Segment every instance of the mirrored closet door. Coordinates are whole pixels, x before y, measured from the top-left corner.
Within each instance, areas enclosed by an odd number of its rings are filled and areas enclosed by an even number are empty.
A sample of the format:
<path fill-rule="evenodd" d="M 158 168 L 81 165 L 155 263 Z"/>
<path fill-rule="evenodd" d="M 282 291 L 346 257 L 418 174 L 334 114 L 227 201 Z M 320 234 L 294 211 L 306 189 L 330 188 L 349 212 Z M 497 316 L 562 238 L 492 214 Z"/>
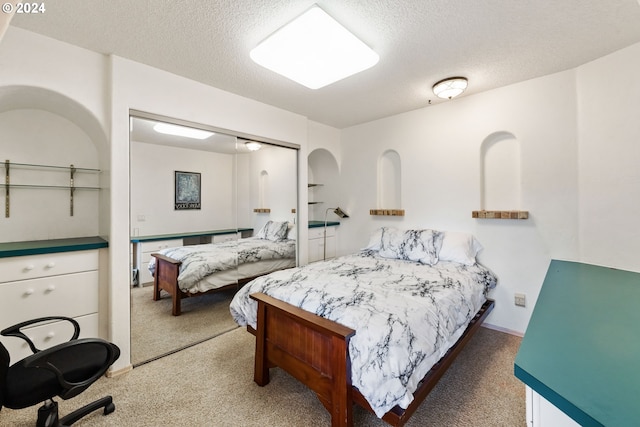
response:
<path fill-rule="evenodd" d="M 134 367 L 236 328 L 229 312 L 229 303 L 237 289 L 252 278 L 275 270 L 296 266 L 296 245 L 297 167 L 297 149 L 282 146 L 208 129 L 200 129 L 142 113 L 131 117 L 130 148 L 130 218 L 132 275 L 131 292 L 131 356 Z M 270 239 L 264 232 L 278 227 L 285 232 L 285 239 Z M 152 271 L 160 277 L 161 289 L 156 293 Z M 174 264 L 184 277 L 168 274 Z M 176 298 L 186 293 L 196 295 L 186 298 Z"/>

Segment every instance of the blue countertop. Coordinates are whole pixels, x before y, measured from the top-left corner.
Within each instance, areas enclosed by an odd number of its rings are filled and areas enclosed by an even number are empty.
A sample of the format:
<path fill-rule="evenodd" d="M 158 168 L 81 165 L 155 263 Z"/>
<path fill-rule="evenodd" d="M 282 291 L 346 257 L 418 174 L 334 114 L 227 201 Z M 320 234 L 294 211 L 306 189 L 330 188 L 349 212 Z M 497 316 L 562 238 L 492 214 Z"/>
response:
<path fill-rule="evenodd" d="M 100 237 L 94 236 L 92 237 L 87 237 L 29 241 L 0 243 L 0 258 L 30 255 L 64 252 L 104 248 L 108 247 L 108 242 Z"/>
<path fill-rule="evenodd" d="M 308 228 L 313 228 L 324 227 L 326 222 L 322 221 L 321 221 L 311 220 L 310 222 L 309 220 Z M 334 221 L 328 221 L 326 226 L 336 226 L 340 225 L 340 222 Z"/>
<path fill-rule="evenodd" d="M 226 229 L 214 230 L 195 232 L 177 233 L 157 235 L 137 236 L 129 238 L 132 243 L 155 241 L 163 240 L 178 239 L 192 237 L 214 236 L 217 235 L 233 234 L 239 232 L 252 231 L 252 228 L 240 228 L 236 229 Z"/>
<path fill-rule="evenodd" d="M 131 237 L 130 242 L 135 243 L 162 240 L 177 239 L 189 237 L 195 237 L 219 235 L 230 234 L 238 232 L 252 231 L 252 228 L 240 228 L 238 229 L 234 229 L 214 230 L 199 232 L 180 233 L 156 235 L 140 236 Z M 324 221 L 309 221 L 308 228 L 324 227 Z M 327 226 L 337 226 L 341 224 L 336 221 L 327 222 Z"/>
<path fill-rule="evenodd" d="M 640 273 L 573 262 L 552 260 L 515 361 L 514 372 L 518 378 L 547 400 L 583 426 L 640 426 L 640 370 L 638 366 L 640 359 Z"/>

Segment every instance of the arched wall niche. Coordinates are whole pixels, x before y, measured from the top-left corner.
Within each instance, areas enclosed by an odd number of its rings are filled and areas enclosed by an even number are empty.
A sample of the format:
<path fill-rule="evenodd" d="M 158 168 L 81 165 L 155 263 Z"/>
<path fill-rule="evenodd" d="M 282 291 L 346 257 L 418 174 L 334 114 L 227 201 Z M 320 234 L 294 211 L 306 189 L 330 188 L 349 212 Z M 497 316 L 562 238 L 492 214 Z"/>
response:
<path fill-rule="evenodd" d="M 308 198 L 309 206 L 308 220 L 324 220 L 325 212 L 327 208 L 339 206 L 340 190 L 340 172 L 337 161 L 331 152 L 325 149 L 314 149 L 308 156 L 308 184 L 309 194 Z"/>
<path fill-rule="evenodd" d="M 404 216 L 404 210 L 401 209 L 402 203 L 401 196 L 402 192 L 401 173 L 401 159 L 399 153 L 394 150 L 390 149 L 383 152 L 378 159 L 377 172 L 377 204 L 376 209 L 370 209 L 370 215 Z"/>
<path fill-rule="evenodd" d="M 63 117 L 82 129 L 96 146 L 100 155 L 101 167 L 107 167 L 102 163 L 109 159 L 109 149 L 105 132 L 96 117 L 86 108 L 76 101 L 58 92 L 39 87 L 27 86 L 5 86 L 0 88 L 0 113 L 12 110 L 31 109 L 43 110 Z"/>
<path fill-rule="evenodd" d="M 269 208 L 269 173 L 265 170 L 261 170 L 259 178 L 259 184 L 258 188 L 259 192 L 259 207 L 264 208 Z"/>
<path fill-rule="evenodd" d="M 487 136 L 482 142 L 480 152 L 480 200 L 481 210 L 472 212 L 472 217 L 483 218 L 516 219 L 524 219 L 528 218 L 528 212 L 521 210 L 521 150 L 520 143 L 513 133 L 506 131 L 498 131 Z"/>
<path fill-rule="evenodd" d="M 94 191 L 109 187 L 108 173 L 110 158 L 106 135 L 97 118 L 86 108 L 76 101 L 60 93 L 42 88 L 30 86 L 0 86 L 0 126 L 3 134 L 4 156 L 1 160 L 9 160 L 10 182 L 14 187 L 10 189 L 9 203 L 2 207 L 7 219 L 0 224 L 2 241 L 25 241 L 108 235 L 108 191 Z M 85 188 L 72 193 L 71 197 L 55 187 L 69 185 L 72 173 L 74 187 Z M 17 187 L 19 185 L 36 186 L 28 189 Z M 68 167 L 72 165 L 79 170 L 75 173 Z M 14 163 L 37 166 L 10 165 Z M 65 169 L 53 168 L 49 166 L 63 167 Z"/>
<path fill-rule="evenodd" d="M 386 150 L 380 157 L 378 163 L 378 208 L 397 208 L 401 206 L 401 162 L 399 154 L 394 150 Z"/>

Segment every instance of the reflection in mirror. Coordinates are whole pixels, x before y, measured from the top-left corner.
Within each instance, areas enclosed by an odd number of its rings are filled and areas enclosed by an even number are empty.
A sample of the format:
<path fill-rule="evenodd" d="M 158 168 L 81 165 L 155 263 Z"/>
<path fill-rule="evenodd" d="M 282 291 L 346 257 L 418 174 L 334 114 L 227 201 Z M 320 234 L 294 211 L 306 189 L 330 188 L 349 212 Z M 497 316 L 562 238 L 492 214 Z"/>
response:
<path fill-rule="evenodd" d="M 162 126 L 158 132 L 159 121 L 141 117 L 132 117 L 130 139 L 130 215 L 132 251 L 131 324 L 131 358 L 135 366 L 200 342 L 236 327 L 229 313 L 228 305 L 239 285 L 251 278 L 274 270 L 295 265 L 295 240 L 293 240 L 293 259 L 284 248 L 286 239 L 279 240 L 280 247 L 275 251 L 257 244 L 268 242 L 272 247 L 274 242 L 257 232 L 271 230 L 266 225 L 268 220 L 294 222 L 297 199 L 297 150 L 263 143 L 257 147 L 231 135 L 215 131 L 190 137 L 182 135 L 185 126 Z M 258 200 L 269 200 L 274 213 L 253 212 Z M 267 173 L 267 182 L 260 178 L 263 172 Z"/>
<path fill-rule="evenodd" d="M 254 229 L 253 237 L 239 240 L 238 274 L 240 282 L 245 283 L 251 279 L 269 272 L 296 266 L 296 231 L 295 224 L 297 200 L 297 150 L 262 143 L 259 148 L 247 151 L 241 149 L 252 142 L 240 140 L 237 158 L 238 176 L 247 177 L 246 190 L 238 190 L 238 214 L 239 224 L 246 224 Z"/>

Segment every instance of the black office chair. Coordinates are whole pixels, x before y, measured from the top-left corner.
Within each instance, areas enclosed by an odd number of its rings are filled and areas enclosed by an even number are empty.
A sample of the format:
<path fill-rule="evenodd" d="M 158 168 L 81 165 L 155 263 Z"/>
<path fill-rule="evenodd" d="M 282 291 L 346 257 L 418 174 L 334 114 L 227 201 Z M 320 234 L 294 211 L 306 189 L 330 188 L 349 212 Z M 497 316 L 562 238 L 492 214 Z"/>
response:
<path fill-rule="evenodd" d="M 53 316 L 35 319 L 12 326 L 1 331 L 0 335 L 18 337 L 25 340 L 34 354 L 27 357 L 10 366 L 10 356 L 6 348 L 0 342 L 0 411 L 3 406 L 13 409 L 23 409 L 44 402 L 43 406 L 38 409 L 37 427 L 67 426 L 98 409 L 103 407 L 105 416 L 114 411 L 115 407 L 111 396 L 107 396 L 83 407 L 60 419 L 58 417 L 58 404 L 53 399 L 56 395 L 65 400 L 77 396 L 102 376 L 120 355 L 120 349 L 115 345 L 102 339 L 92 338 L 78 339 L 80 328 L 76 320 L 66 317 Z M 54 320 L 64 320 L 73 323 L 74 331 L 72 338 L 68 341 L 41 351 L 34 344 L 20 329 L 42 322 L 48 322 Z"/>

